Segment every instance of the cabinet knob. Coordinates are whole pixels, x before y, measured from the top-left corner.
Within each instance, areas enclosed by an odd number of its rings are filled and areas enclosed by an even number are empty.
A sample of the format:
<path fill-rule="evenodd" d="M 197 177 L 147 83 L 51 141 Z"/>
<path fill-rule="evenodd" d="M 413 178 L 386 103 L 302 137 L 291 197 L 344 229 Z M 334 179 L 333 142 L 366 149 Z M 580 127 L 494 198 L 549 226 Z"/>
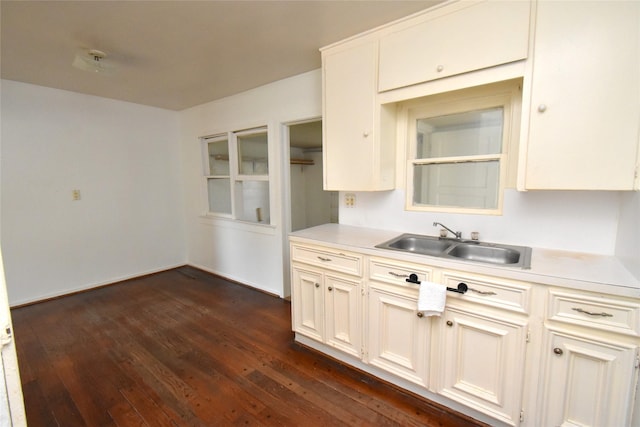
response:
<path fill-rule="evenodd" d="M 424 313 L 419 311 L 418 313 L 417 311 L 417 317 L 422 318 L 424 315 Z"/>
<path fill-rule="evenodd" d="M 546 111 L 547 109 L 547 108 L 546 104 L 540 104 L 538 107 L 538 112 L 542 113 Z"/>
<path fill-rule="evenodd" d="M 450 327 L 453 326 L 453 322 L 449 320 L 447 322 L 446 320 L 446 325 Z"/>
<path fill-rule="evenodd" d="M 439 72 L 442 72 L 444 68 L 444 66 L 442 65 L 437 65 L 436 69 L 438 73 Z"/>
<path fill-rule="evenodd" d="M 557 355 L 561 355 L 563 354 L 563 350 L 560 348 L 557 347 L 553 349 L 553 352 Z"/>
<path fill-rule="evenodd" d="M 332 291 L 333 289 L 333 287 L 329 286 L 328 289 L 328 291 Z"/>
<path fill-rule="evenodd" d="M 319 283 L 315 283 L 315 287 L 318 288 L 320 287 L 320 284 Z"/>
<path fill-rule="evenodd" d="M 363 137 L 366 138 L 370 135 L 370 132 L 366 131 L 363 132 Z"/>

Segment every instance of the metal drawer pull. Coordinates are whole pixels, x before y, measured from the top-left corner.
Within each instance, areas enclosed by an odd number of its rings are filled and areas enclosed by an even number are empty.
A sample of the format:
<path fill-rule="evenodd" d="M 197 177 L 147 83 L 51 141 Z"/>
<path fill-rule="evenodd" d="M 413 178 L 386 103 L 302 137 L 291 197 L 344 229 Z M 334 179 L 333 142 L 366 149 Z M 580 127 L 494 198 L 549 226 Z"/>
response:
<path fill-rule="evenodd" d="M 563 354 L 563 350 L 560 348 L 557 347 L 553 349 L 554 354 L 558 355 L 562 355 Z"/>
<path fill-rule="evenodd" d="M 388 274 L 398 278 L 407 278 L 410 276 L 406 274 L 401 274 L 393 272 L 394 271 L 389 271 Z"/>
<path fill-rule="evenodd" d="M 468 290 L 481 295 L 491 296 L 493 295 L 497 295 L 497 293 L 492 291 L 485 291 L 479 290 L 472 288 L 468 288 Z"/>
<path fill-rule="evenodd" d="M 332 259 L 319 256 L 317 258 L 322 261 L 325 262 L 332 261 Z"/>
<path fill-rule="evenodd" d="M 581 308 L 573 308 L 571 309 L 580 313 L 592 316 L 611 317 L 613 317 L 613 315 L 605 312 L 597 313 L 587 311 Z"/>
<path fill-rule="evenodd" d="M 422 318 L 424 315 L 424 313 L 419 311 L 418 313 L 417 311 L 417 317 Z"/>

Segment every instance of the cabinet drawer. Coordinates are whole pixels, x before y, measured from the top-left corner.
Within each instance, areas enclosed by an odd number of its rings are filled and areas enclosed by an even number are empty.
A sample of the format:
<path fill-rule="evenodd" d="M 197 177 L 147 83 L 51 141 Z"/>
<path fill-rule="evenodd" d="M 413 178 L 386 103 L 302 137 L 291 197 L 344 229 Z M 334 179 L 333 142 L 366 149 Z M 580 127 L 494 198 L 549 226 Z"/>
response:
<path fill-rule="evenodd" d="M 369 278 L 373 280 L 379 281 L 401 286 L 418 287 L 417 285 L 408 283 L 406 280 L 412 274 L 417 274 L 419 282 L 432 280 L 433 274 L 431 269 L 422 265 L 417 264 L 405 263 L 389 259 L 375 258 L 371 258 L 369 262 Z"/>
<path fill-rule="evenodd" d="M 334 250 L 327 248 L 294 245 L 291 248 L 291 254 L 292 260 L 323 267 L 323 268 L 354 275 L 362 277 L 362 257 L 356 254 Z"/>
<path fill-rule="evenodd" d="M 452 272 L 444 272 L 442 278 L 443 283 L 448 287 L 457 288 L 460 283 L 465 283 L 469 290 L 464 294 L 448 293 L 447 297 L 470 301 L 481 304 L 500 308 L 515 312 L 524 313 L 528 313 L 530 309 L 530 300 L 531 286 L 526 284 L 500 280 L 492 278 L 485 278 L 481 276 L 474 276 Z"/>
<path fill-rule="evenodd" d="M 550 290 L 549 294 L 548 319 L 577 325 L 635 336 L 640 335 L 640 304 L 629 301 L 579 294 Z"/>

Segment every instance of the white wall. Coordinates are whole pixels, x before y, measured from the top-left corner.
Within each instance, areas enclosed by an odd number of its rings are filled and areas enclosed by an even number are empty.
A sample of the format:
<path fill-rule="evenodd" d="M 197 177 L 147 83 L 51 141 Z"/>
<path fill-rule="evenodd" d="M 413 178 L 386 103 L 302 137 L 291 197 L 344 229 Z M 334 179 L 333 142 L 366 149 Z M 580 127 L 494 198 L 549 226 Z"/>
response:
<path fill-rule="evenodd" d="M 620 201 L 620 192 L 563 192 L 555 191 L 528 192 L 506 191 L 502 216 L 409 212 L 404 210 L 404 190 L 367 193 L 356 193 L 356 207 L 345 208 L 343 193 L 340 202 L 340 223 L 431 235 L 438 235 L 438 229 L 432 225 L 435 220 L 457 231 L 462 231 L 464 237 L 469 238 L 469 232 L 479 231 L 481 240 L 499 243 L 612 255 L 614 254 Z"/>
<path fill-rule="evenodd" d="M 289 176 L 290 182 L 291 204 L 291 230 L 297 230 L 307 228 L 307 205 L 306 178 L 305 169 L 310 166 L 292 165 L 289 167 L 290 172 Z M 303 150 L 295 147 L 290 148 L 290 158 L 304 158 Z"/>
<path fill-rule="evenodd" d="M 305 181 L 305 191 L 307 195 L 306 223 L 309 227 L 330 222 L 338 222 L 338 215 L 337 196 L 336 192 L 323 191 L 323 156 L 322 152 L 312 152 L 306 154 L 306 158 L 310 159 L 314 161 L 314 165 L 304 167 Z"/>
<path fill-rule="evenodd" d="M 3 81 L 1 98 L 2 136 L 1 180 L 2 188 L 1 235 L 10 303 L 14 305 L 67 293 L 186 263 L 179 152 L 176 142 L 179 138 L 179 114 L 171 111 L 10 81 Z M 72 201 L 72 188 L 81 190 L 81 201 Z"/>
<path fill-rule="evenodd" d="M 337 193 L 323 191 L 323 156 L 321 151 L 303 153 L 302 149 L 291 148 L 291 158 L 302 158 L 313 161 L 314 165 L 298 165 L 294 164 L 290 166 L 291 206 L 291 230 L 297 230 L 331 222 L 338 222 Z"/>
<path fill-rule="evenodd" d="M 282 124 L 319 117 L 321 113 L 321 78 L 320 69 L 272 83 L 252 90 L 186 110 L 181 113 L 182 136 L 181 143 L 184 177 L 183 186 L 186 193 L 186 228 L 188 257 L 190 264 L 280 296 L 288 295 L 287 282 L 283 276 L 285 261 L 283 256 L 286 236 L 284 231 L 282 205 L 284 186 L 284 166 L 285 141 Z M 203 216 L 206 204 L 204 199 L 201 150 L 199 137 L 224 132 L 245 129 L 265 125 L 269 126 L 269 142 L 272 161 L 269 166 L 272 183 L 271 214 L 272 226 L 268 227 L 208 218 Z"/>
<path fill-rule="evenodd" d="M 632 193 L 624 193 L 621 197 L 621 205 L 616 250 L 616 254 L 635 277 L 640 280 L 640 192 L 634 192 Z"/>

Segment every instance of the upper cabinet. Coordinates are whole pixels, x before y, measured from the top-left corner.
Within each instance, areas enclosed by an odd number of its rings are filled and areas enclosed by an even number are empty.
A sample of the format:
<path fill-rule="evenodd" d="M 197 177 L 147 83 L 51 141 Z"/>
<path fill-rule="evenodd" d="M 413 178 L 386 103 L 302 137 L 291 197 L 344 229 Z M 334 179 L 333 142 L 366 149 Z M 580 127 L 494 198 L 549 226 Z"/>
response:
<path fill-rule="evenodd" d="M 397 30 L 381 37 L 380 44 L 379 77 L 378 90 L 384 91 L 520 60 L 527 57 L 529 41 L 530 1 L 475 1 L 456 3 L 434 10 L 430 13 L 399 24 Z"/>
<path fill-rule="evenodd" d="M 560 2 L 538 1 L 530 80 L 525 79 L 519 173 L 519 189 L 612 190 L 631 190 L 637 187 L 637 175 L 640 109 L 640 2 Z"/>
<path fill-rule="evenodd" d="M 395 187 L 395 166 L 403 168 L 405 159 L 396 159 L 396 141 L 406 145 L 407 124 L 401 108 L 406 102 L 425 99 L 430 96 L 453 97 L 461 90 L 512 79 L 522 79 L 522 105 L 517 105 L 519 141 L 512 151 L 517 161 L 517 189 L 522 190 L 638 190 L 640 186 L 640 1 L 526 1 L 475 0 L 471 1 L 451 1 L 322 49 L 323 66 L 325 190 L 358 191 L 389 190 Z"/>
<path fill-rule="evenodd" d="M 395 170 L 395 125 L 383 126 L 381 122 L 393 119 L 395 113 L 380 106 L 376 101 L 376 85 L 378 49 L 377 40 L 339 46 L 322 52 L 323 74 L 323 125 L 324 189 L 335 191 L 361 191 L 388 190 L 394 188 Z M 388 129 L 387 135 L 383 134 L 383 129 Z"/>

